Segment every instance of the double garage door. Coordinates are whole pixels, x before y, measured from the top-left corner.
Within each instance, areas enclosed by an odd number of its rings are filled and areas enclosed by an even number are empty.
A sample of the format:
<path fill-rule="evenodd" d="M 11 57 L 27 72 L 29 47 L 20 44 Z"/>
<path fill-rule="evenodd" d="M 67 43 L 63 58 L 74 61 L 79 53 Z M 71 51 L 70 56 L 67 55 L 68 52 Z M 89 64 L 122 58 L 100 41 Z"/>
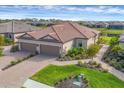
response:
<path fill-rule="evenodd" d="M 57 46 L 44 45 L 40 45 L 40 54 L 44 54 L 49 55 L 58 56 L 59 54 L 60 48 Z M 27 51 L 32 53 L 36 53 L 37 51 L 37 47 L 39 46 L 35 44 L 25 43 L 20 43 L 21 50 L 23 51 Z"/>

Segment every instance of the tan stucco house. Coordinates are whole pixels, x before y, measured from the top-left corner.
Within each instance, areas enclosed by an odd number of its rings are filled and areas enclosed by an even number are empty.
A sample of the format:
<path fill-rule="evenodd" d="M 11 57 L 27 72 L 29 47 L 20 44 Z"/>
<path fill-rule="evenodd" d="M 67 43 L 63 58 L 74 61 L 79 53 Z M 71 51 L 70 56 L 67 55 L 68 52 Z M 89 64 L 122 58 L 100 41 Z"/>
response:
<path fill-rule="evenodd" d="M 63 23 L 56 25 L 51 26 L 40 31 L 27 32 L 27 33 L 19 37 L 18 38 L 19 45 L 19 49 L 23 51 L 29 51 L 33 53 L 45 54 L 52 55 L 58 55 L 64 52 L 66 52 L 73 47 L 84 47 L 86 48 L 91 44 L 95 43 L 97 39 L 99 33 L 95 30 L 87 27 L 82 26 L 77 23 L 71 22 L 63 22 Z"/>

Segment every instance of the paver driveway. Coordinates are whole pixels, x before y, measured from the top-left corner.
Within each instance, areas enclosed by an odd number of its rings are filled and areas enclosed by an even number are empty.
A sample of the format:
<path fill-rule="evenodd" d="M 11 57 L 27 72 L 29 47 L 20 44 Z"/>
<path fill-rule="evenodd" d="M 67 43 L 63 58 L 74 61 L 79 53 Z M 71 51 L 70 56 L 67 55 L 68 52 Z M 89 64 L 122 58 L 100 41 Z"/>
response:
<path fill-rule="evenodd" d="M 51 62 L 55 60 L 55 58 L 53 57 L 41 55 L 37 55 L 37 56 L 31 58 L 27 60 L 12 67 L 4 71 L 1 71 L 0 74 L 0 87 L 15 87 L 13 88 L 17 87 L 21 87 L 25 81 L 26 80 L 35 73 L 39 70 L 47 65 Z"/>
<path fill-rule="evenodd" d="M 10 50 L 11 46 L 7 46 L 5 47 L 4 48 L 4 54 L 5 56 L 0 57 L 0 69 L 1 69 L 10 64 L 10 60 L 11 61 L 19 59 L 23 59 L 22 58 L 27 56 L 31 54 L 27 52 L 20 52 L 10 53 Z"/>

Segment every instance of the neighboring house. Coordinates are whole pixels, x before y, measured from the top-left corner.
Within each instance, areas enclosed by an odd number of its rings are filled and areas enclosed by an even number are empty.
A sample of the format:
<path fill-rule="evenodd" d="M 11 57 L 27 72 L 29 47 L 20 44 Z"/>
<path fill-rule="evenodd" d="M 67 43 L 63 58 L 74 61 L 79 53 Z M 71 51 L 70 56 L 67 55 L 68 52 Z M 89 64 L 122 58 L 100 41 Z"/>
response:
<path fill-rule="evenodd" d="M 83 22 L 85 26 L 91 27 L 95 27 L 96 21 L 85 21 Z"/>
<path fill-rule="evenodd" d="M 121 34 L 119 40 L 119 45 L 122 46 L 120 47 L 124 49 L 124 34 Z"/>
<path fill-rule="evenodd" d="M 33 27 L 32 26 L 20 21 L 12 21 L 5 23 L 1 23 L 0 26 L 0 34 L 4 35 L 4 36 L 13 40 L 17 41 L 16 37 L 21 35 L 27 32 L 33 31 L 35 28 Z"/>
<path fill-rule="evenodd" d="M 54 25 L 40 31 L 27 32 L 27 33 L 19 37 L 18 38 L 19 45 L 19 49 L 23 51 L 29 51 L 33 53 L 45 54 L 52 55 L 57 55 L 55 56 L 62 54 L 60 53 L 65 53 L 70 49 L 73 47 L 82 47 L 87 48 L 90 44 L 94 44 L 96 41 L 99 33 L 96 30 L 82 26 L 77 23 L 71 22 L 63 22 L 63 23 L 56 25 Z"/>
<path fill-rule="evenodd" d="M 36 26 L 49 26 L 53 25 L 53 22 L 48 21 L 45 21 L 41 22 L 32 22 L 31 25 Z"/>
<path fill-rule="evenodd" d="M 112 22 L 111 24 L 110 22 L 108 28 L 117 29 L 124 29 L 124 23 L 122 22 Z"/>
<path fill-rule="evenodd" d="M 108 28 L 109 24 L 105 22 L 97 22 L 95 25 L 96 28 Z"/>

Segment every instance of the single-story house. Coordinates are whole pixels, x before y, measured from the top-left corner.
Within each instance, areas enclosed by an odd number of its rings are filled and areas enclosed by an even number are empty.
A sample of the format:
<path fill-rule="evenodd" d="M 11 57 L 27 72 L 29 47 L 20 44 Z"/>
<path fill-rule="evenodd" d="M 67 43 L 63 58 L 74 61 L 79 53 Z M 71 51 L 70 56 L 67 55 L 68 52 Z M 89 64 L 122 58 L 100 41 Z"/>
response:
<path fill-rule="evenodd" d="M 39 22 L 35 21 L 37 22 L 32 22 L 31 25 L 36 26 L 49 26 L 54 25 L 54 23 L 50 21 L 45 21 Z"/>
<path fill-rule="evenodd" d="M 19 21 L 9 21 L 11 22 L 1 23 L 0 26 L 0 34 L 5 36 L 6 37 L 11 39 L 17 41 L 16 37 L 21 35 L 27 32 L 30 32 L 34 30 L 35 28 L 36 30 L 36 28 L 23 22 Z"/>
<path fill-rule="evenodd" d="M 90 44 L 94 44 L 96 41 L 98 37 L 99 32 L 95 30 L 84 26 L 79 25 L 78 23 L 70 22 L 62 22 L 64 23 L 54 25 L 41 30 L 42 31 L 38 31 L 28 32 L 26 34 L 22 35 L 19 37 L 18 38 L 19 50 L 25 51 L 29 51 L 33 53 L 45 54 L 52 55 L 56 55 L 56 56 L 66 52 L 73 47 L 82 47 L 87 48 Z"/>
<path fill-rule="evenodd" d="M 124 34 L 121 34 L 119 40 L 119 45 L 122 46 L 120 47 L 124 49 Z"/>
<path fill-rule="evenodd" d="M 95 25 L 96 28 L 106 28 L 110 25 L 108 23 L 104 22 L 97 22 Z"/>
<path fill-rule="evenodd" d="M 109 24 L 108 28 L 117 29 L 124 29 L 124 23 L 122 22 L 113 22 L 109 23 Z"/>

